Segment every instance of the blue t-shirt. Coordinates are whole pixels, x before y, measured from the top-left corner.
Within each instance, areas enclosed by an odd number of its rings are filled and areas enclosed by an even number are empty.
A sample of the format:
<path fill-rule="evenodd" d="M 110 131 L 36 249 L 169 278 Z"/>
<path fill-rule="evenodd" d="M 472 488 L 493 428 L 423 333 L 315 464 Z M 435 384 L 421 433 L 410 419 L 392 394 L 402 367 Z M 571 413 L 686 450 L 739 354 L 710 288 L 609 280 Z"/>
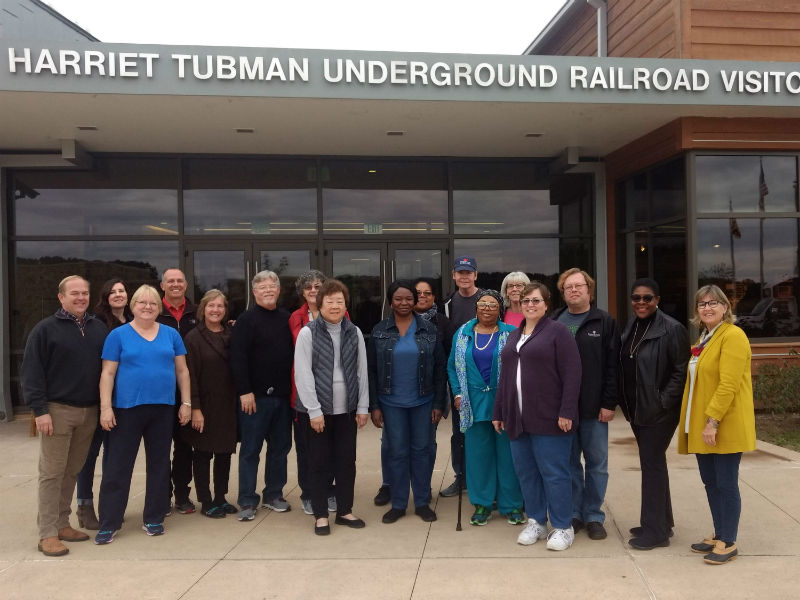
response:
<path fill-rule="evenodd" d="M 497 346 L 497 341 L 501 332 L 496 332 L 493 334 L 479 334 L 474 331 L 475 341 L 472 352 L 473 359 L 484 381 L 488 386 L 491 382 L 491 376 L 494 353 Z"/>
<path fill-rule="evenodd" d="M 400 337 L 394 347 L 392 354 L 392 393 L 388 395 L 380 395 L 380 402 L 392 407 L 409 408 L 419 406 L 433 400 L 433 394 L 425 397 L 419 397 L 419 352 L 414 333 L 417 332 L 416 319 L 412 319 L 411 323 L 405 335 Z"/>
<path fill-rule="evenodd" d="M 124 409 L 146 404 L 163 404 L 174 405 L 176 384 L 175 357 L 186 354 L 186 349 L 177 330 L 169 326 L 159 325 L 156 338 L 152 341 L 147 341 L 132 328 L 129 323 L 111 331 L 106 338 L 102 353 L 102 359 L 119 363 L 116 375 L 112 400 L 112 407 Z"/>

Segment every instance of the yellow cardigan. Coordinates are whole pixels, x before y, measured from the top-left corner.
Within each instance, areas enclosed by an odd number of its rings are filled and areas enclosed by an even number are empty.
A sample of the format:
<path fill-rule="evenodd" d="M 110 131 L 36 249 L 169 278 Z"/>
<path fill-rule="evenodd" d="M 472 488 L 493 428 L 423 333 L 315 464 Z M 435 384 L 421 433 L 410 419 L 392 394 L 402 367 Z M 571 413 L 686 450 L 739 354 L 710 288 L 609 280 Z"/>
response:
<path fill-rule="evenodd" d="M 755 450 L 756 438 L 751 373 L 751 348 L 748 338 L 740 328 L 724 321 L 703 349 L 696 364 L 694 388 L 691 409 L 689 434 L 684 433 L 690 383 L 688 375 L 683 395 L 680 423 L 678 429 L 678 450 L 680 454 L 733 453 Z M 716 446 L 707 446 L 701 436 L 708 416 L 720 421 Z"/>

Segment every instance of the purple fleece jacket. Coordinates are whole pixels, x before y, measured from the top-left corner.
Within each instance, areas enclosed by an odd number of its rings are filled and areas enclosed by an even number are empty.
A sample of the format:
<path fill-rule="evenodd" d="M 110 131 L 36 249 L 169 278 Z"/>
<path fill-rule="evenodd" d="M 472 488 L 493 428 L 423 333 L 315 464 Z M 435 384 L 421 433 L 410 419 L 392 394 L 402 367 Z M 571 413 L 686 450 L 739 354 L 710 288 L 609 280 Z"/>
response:
<path fill-rule="evenodd" d="M 505 430 L 512 441 L 524 433 L 546 435 L 568 435 L 558 428 L 558 417 L 572 419 L 572 434 L 578 426 L 578 405 L 581 381 L 581 360 L 576 342 L 566 326 L 547 317 L 543 317 L 518 353 L 516 348 L 525 322 L 516 330 L 510 334 L 501 355 L 502 366 L 493 415 L 493 420 L 503 421 Z M 523 410 L 521 415 L 518 404 L 516 380 L 518 368 L 522 368 L 521 381 Z"/>

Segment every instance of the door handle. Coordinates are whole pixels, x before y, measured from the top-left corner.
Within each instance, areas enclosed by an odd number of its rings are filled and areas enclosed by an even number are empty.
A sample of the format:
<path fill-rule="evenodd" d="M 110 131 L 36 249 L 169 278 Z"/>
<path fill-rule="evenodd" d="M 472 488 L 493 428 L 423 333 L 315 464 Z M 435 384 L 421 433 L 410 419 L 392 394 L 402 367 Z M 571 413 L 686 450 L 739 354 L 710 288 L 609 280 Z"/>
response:
<path fill-rule="evenodd" d="M 245 279 L 246 299 L 246 303 L 245 310 L 248 310 L 250 307 L 250 300 L 252 295 L 250 287 L 251 287 L 250 265 L 250 261 L 246 259 L 246 275 Z"/>
<path fill-rule="evenodd" d="M 382 287 L 381 292 L 381 296 L 382 300 L 381 305 L 381 321 L 385 318 L 384 316 L 386 304 L 386 291 L 388 284 L 386 280 L 386 260 L 382 260 L 381 279 L 381 283 Z"/>

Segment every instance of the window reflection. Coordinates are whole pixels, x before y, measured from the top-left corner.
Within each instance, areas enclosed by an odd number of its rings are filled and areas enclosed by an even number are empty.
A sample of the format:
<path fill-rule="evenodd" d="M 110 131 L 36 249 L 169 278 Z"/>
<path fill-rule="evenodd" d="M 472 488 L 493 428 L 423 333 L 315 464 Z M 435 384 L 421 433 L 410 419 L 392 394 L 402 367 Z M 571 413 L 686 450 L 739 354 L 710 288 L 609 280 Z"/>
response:
<path fill-rule="evenodd" d="M 739 319 L 738 323 L 750 337 L 766 337 L 800 335 L 800 319 L 797 308 L 798 289 L 798 221 L 794 219 L 704 219 L 697 222 L 699 285 L 716 284 L 726 292 Z"/>
<path fill-rule="evenodd" d="M 702 213 L 725 212 L 759 212 L 761 203 L 765 212 L 797 211 L 797 177 L 796 158 L 791 156 L 701 156 L 696 156 L 696 182 L 697 210 Z"/>
<path fill-rule="evenodd" d="M 551 204 L 549 190 L 454 190 L 453 195 L 454 230 L 455 234 L 502 234 L 525 233 L 548 233 L 557 234 L 559 230 L 559 207 Z"/>

